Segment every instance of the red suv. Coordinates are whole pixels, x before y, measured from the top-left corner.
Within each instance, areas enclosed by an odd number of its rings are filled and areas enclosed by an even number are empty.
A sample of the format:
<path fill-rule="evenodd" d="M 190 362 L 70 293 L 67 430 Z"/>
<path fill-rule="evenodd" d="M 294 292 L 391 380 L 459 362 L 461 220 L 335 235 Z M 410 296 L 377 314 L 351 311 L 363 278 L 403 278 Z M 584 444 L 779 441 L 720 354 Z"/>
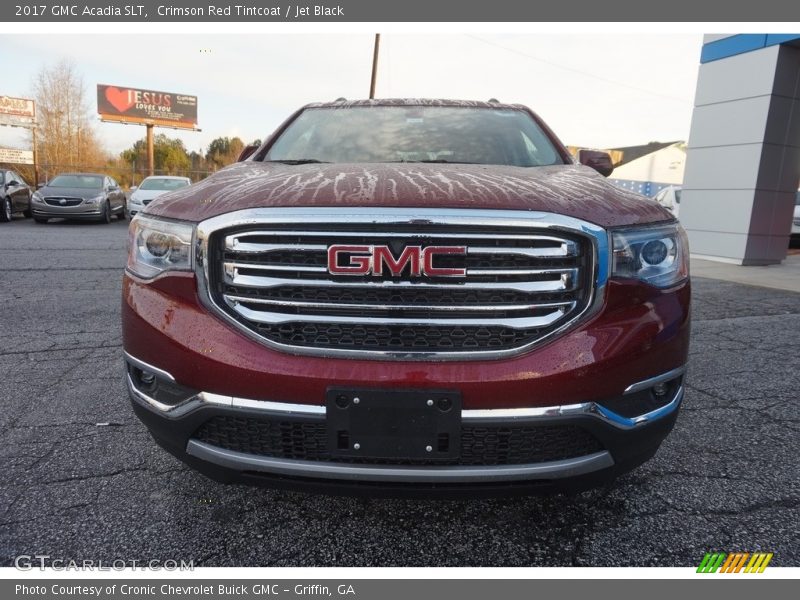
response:
<path fill-rule="evenodd" d="M 222 170 L 197 185 L 163 195 L 131 222 L 122 309 L 127 384 L 135 411 L 162 447 L 214 479 L 336 491 L 452 493 L 586 487 L 616 476 L 651 457 L 674 424 L 682 398 L 689 337 L 690 289 L 686 235 L 671 214 L 654 202 L 612 186 L 596 171 L 611 171 L 607 155 L 588 153 L 578 165 L 546 125 L 525 106 L 496 103 L 417 100 L 340 101 L 307 105 L 290 117 L 250 158 Z"/>

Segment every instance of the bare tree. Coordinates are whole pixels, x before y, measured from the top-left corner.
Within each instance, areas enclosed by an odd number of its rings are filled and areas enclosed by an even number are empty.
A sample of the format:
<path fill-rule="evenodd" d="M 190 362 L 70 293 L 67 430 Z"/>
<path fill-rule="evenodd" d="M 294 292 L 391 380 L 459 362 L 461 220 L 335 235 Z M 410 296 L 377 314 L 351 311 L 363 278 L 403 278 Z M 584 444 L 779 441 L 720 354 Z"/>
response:
<path fill-rule="evenodd" d="M 56 165 L 61 169 L 71 169 L 104 164 L 106 156 L 100 145 L 90 119 L 89 104 L 85 90 L 83 79 L 71 61 L 63 59 L 52 66 L 44 66 L 35 77 L 33 83 L 33 93 L 37 108 L 37 143 L 40 164 Z"/>

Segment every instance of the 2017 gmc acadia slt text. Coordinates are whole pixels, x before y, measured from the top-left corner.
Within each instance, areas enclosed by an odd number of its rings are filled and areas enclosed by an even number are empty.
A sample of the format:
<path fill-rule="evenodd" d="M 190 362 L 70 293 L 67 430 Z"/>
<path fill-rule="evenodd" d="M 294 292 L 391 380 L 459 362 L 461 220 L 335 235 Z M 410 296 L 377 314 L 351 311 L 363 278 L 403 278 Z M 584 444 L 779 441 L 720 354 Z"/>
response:
<path fill-rule="evenodd" d="M 190 187 L 159 197 L 131 222 L 122 306 L 126 379 L 134 409 L 159 445 L 212 478 L 307 489 L 399 494 L 534 492 L 541 489 L 580 489 L 612 478 L 650 458 L 673 426 L 682 397 L 689 338 L 690 289 L 686 235 L 670 213 L 652 201 L 614 187 L 597 171 L 610 172 L 608 156 L 596 152 L 578 165 L 544 123 L 524 105 L 433 100 L 340 101 L 307 105 L 294 114 L 251 156 Z"/>

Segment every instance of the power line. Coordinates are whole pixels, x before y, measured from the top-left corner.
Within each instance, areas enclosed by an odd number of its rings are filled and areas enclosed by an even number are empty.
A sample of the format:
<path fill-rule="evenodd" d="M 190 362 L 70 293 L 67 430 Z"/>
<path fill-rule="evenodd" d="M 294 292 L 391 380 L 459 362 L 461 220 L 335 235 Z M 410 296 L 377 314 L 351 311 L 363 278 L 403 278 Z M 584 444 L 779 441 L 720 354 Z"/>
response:
<path fill-rule="evenodd" d="M 489 40 L 474 35 L 466 34 L 466 36 L 489 45 L 562 70 L 574 73 L 606 83 L 612 85 L 627 88 L 642 93 L 676 102 L 683 104 L 690 104 L 686 100 L 652 91 L 652 90 L 626 83 L 605 78 L 586 71 L 556 63 Z"/>

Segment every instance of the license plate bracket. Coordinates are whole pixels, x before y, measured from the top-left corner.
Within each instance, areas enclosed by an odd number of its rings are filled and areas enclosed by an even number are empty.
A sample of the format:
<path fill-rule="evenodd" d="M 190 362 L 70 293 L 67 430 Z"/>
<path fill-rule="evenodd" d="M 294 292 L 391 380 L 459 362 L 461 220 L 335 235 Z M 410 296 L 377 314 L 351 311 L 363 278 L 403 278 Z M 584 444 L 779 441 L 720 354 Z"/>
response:
<path fill-rule="evenodd" d="M 460 456 L 461 411 L 462 404 L 459 392 L 450 390 L 386 389 L 360 389 L 332 387 L 326 393 L 328 448 L 332 456 L 349 458 L 411 460 L 453 460 Z"/>

